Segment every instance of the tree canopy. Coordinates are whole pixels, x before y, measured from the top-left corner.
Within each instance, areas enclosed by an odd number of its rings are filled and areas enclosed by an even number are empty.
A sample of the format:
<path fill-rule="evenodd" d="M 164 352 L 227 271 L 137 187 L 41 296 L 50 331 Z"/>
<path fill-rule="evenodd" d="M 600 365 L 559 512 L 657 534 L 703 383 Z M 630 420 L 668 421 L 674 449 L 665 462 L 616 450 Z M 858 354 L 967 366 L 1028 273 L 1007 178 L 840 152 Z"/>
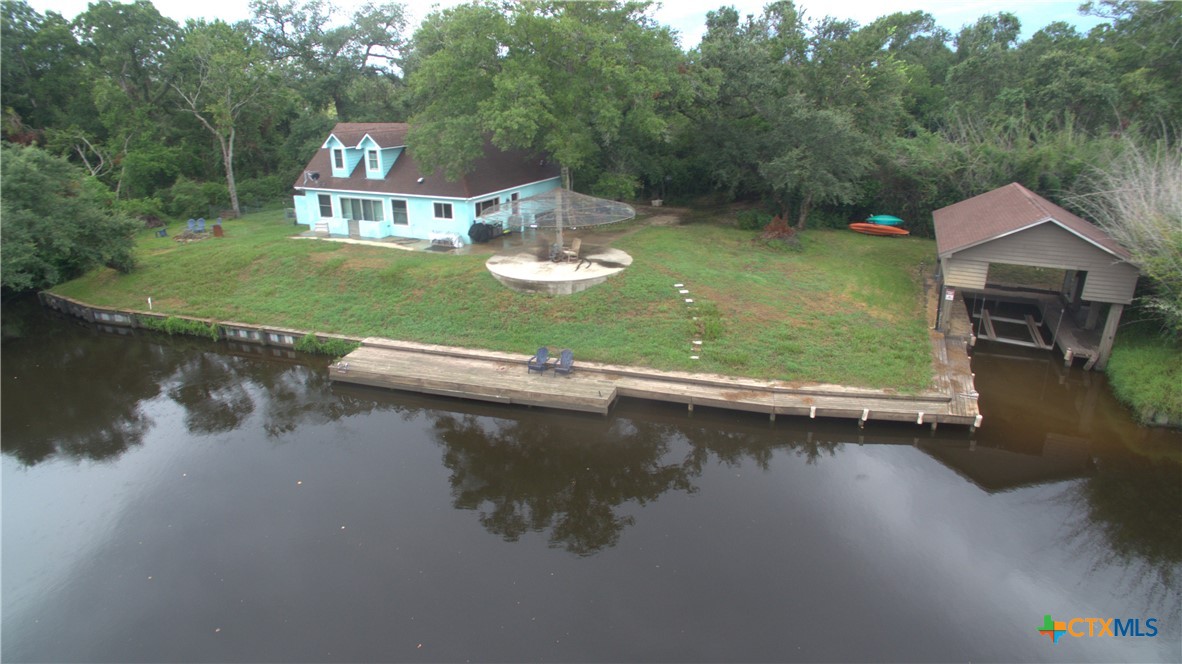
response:
<path fill-rule="evenodd" d="M 402 4 L 373 1 L 346 16 L 325 0 L 252 0 L 252 19 L 233 26 L 218 20 L 179 26 L 146 0 L 95 2 L 73 20 L 32 9 L 24 0 L 0 0 L 0 129 L 6 142 L 37 146 L 70 162 L 113 195 L 115 207 L 140 216 L 186 216 L 285 197 L 299 172 L 335 122 L 411 121 L 410 150 L 425 164 L 458 176 L 480 153 L 485 142 L 545 154 L 574 172 L 575 189 L 613 198 L 657 197 L 680 201 L 759 201 L 803 227 L 835 225 L 879 211 L 907 218 L 914 233 L 930 233 L 930 211 L 1016 180 L 1058 203 L 1094 168 L 1104 168 L 1126 140 L 1177 146 L 1182 122 L 1182 3 L 1109 0 L 1086 3 L 1081 9 L 1104 22 L 1085 34 L 1064 21 L 1040 27 L 1025 41 L 1019 19 L 1006 12 L 987 14 L 963 26 L 940 26 L 926 12 L 894 12 L 863 25 L 839 17 L 807 15 L 789 0 L 776 0 L 748 17 L 725 5 L 707 14 L 702 42 L 684 50 L 674 32 L 654 21 L 652 3 L 626 0 L 583 2 L 480 0 L 433 12 L 413 27 Z"/>
<path fill-rule="evenodd" d="M 80 275 L 91 268 L 106 265 L 126 272 L 134 266 L 133 235 L 140 224 L 112 210 L 108 194 L 98 182 L 86 176 L 81 169 L 36 147 L 26 147 L 4 144 L 0 150 L 0 220 L 0 243 L 3 247 L 3 260 L 0 264 L 3 290 L 10 291 L 44 288 Z"/>
<path fill-rule="evenodd" d="M 633 154 L 645 141 L 661 140 L 668 127 L 668 110 L 677 104 L 686 83 L 678 68 L 683 58 L 670 31 L 651 20 L 648 2 L 528 2 L 505 4 L 466 4 L 429 17 L 415 37 L 419 58 L 408 82 L 420 111 L 412 116 L 409 148 L 428 168 L 443 167 L 450 177 L 457 177 L 480 153 L 487 135 L 500 149 L 523 148 L 548 154 L 570 170 L 596 167 L 608 175 L 626 172 Z"/>

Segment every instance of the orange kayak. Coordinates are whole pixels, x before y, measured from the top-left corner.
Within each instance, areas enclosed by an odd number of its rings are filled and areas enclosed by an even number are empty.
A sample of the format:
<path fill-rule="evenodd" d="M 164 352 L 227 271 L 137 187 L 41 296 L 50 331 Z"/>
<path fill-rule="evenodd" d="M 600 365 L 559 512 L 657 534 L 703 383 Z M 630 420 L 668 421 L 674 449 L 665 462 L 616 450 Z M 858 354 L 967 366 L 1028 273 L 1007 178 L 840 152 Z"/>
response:
<path fill-rule="evenodd" d="M 909 235 L 909 231 L 895 226 L 891 226 L 860 222 L 848 224 L 848 226 L 851 230 L 869 235 L 886 236 L 904 236 Z"/>

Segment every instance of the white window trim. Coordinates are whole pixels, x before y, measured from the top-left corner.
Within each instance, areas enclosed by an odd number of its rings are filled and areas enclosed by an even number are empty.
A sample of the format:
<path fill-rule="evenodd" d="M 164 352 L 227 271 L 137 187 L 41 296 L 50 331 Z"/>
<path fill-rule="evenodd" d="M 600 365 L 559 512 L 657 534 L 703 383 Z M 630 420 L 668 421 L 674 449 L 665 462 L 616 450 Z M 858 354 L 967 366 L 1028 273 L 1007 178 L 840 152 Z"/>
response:
<path fill-rule="evenodd" d="M 479 200 L 473 201 L 473 210 L 475 214 L 474 218 L 479 219 L 485 210 L 496 206 L 500 204 L 500 196 L 495 196 Z M 475 212 L 477 207 L 484 207 L 479 212 Z M 491 200 L 491 205 L 486 206 L 483 204 L 490 202 Z"/>
<path fill-rule="evenodd" d="M 382 157 L 380 149 L 372 148 L 368 148 L 365 152 L 366 168 L 367 174 L 380 174 L 382 171 Z M 372 167 L 371 168 L 370 159 L 371 154 L 376 156 L 376 166 Z"/>
<path fill-rule="evenodd" d="M 410 220 L 410 202 L 408 199 L 400 198 L 386 199 L 389 201 L 390 217 L 389 222 L 392 226 L 403 227 L 408 227 L 411 225 Z M 395 219 L 393 204 L 396 201 L 404 203 L 406 214 L 406 223 L 398 223 Z"/>
<path fill-rule="evenodd" d="M 433 201 L 433 211 L 434 219 L 441 220 L 454 220 L 455 217 L 454 212 L 454 206 L 452 202 Z M 439 216 L 435 213 L 436 209 L 435 206 L 446 206 L 451 215 L 449 216 Z"/>
<path fill-rule="evenodd" d="M 388 223 L 391 211 L 386 204 L 386 199 L 369 196 L 343 196 L 337 201 L 341 212 L 340 219 L 350 220 L 346 213 L 344 200 L 368 200 L 380 204 L 383 216 L 383 220 L 377 220 L 355 219 L 355 221 L 363 221 L 371 223 Z"/>
<path fill-rule="evenodd" d="M 342 146 L 337 148 L 332 148 L 332 169 L 335 171 L 344 171 L 347 167 L 347 157 L 345 149 Z M 337 156 L 340 155 L 340 166 L 337 165 Z"/>

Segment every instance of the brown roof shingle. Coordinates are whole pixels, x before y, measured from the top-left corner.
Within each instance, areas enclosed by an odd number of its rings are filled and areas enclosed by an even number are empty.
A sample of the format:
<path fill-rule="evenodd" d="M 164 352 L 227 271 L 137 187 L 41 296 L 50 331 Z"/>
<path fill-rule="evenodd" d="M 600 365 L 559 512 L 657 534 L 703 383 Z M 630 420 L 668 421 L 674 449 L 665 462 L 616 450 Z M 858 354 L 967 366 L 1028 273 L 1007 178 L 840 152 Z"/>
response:
<path fill-rule="evenodd" d="M 501 151 L 486 140 L 483 156 L 476 161 L 468 174 L 455 181 L 448 181 L 441 170 L 425 174 L 407 151 L 402 152 L 383 179 L 366 178 L 365 161 L 361 160 L 347 178 L 332 177 L 329 149 L 319 149 L 306 166 L 305 171 L 320 173 L 317 181 L 307 180 L 302 173 L 293 187 L 314 190 L 343 190 L 385 194 L 463 198 L 472 198 L 517 186 L 559 177 L 559 166 L 526 151 Z M 408 125 L 404 123 L 338 123 L 331 134 L 350 147 L 354 147 L 368 134 L 384 148 L 404 146 Z"/>
<path fill-rule="evenodd" d="M 1130 254 L 1100 228 L 1045 199 L 1017 183 L 1007 185 L 940 209 L 933 212 L 938 254 L 942 256 L 1045 222 L 1056 223 L 1076 235 L 1125 260 L 1130 260 Z"/>

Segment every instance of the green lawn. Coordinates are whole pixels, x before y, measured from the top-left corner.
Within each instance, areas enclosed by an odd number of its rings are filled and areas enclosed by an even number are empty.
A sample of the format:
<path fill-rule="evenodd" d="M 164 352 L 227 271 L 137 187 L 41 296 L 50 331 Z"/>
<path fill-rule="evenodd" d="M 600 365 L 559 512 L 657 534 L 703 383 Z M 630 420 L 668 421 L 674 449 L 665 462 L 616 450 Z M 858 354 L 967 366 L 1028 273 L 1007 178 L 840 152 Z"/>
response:
<path fill-rule="evenodd" d="M 370 335 L 530 354 L 540 345 L 574 349 L 578 359 L 678 370 L 917 391 L 930 386 L 931 366 L 918 266 L 932 263 L 935 245 L 928 240 L 871 237 L 837 230 L 805 232 L 799 252 L 772 249 L 752 242 L 756 234 L 704 223 L 642 228 L 612 244 L 634 256 L 633 265 L 606 283 L 571 296 L 555 297 L 515 293 L 499 284 L 484 268 L 485 256 L 456 256 L 286 238 L 299 231 L 276 211 L 225 222 L 226 238 L 183 244 L 144 231 L 137 243 L 142 266 L 129 276 L 104 269 L 55 288 L 54 292 L 97 305 L 145 310 L 151 296 L 155 311 L 361 336 Z M 672 284 L 683 282 L 696 302 L 692 311 Z M 700 361 L 689 359 L 692 338 L 705 339 Z"/>
<path fill-rule="evenodd" d="M 1120 400 L 1130 405 L 1141 420 L 1147 423 L 1182 425 L 1182 346 L 1165 338 L 1150 324 L 1121 325 L 1106 372 L 1113 391 Z"/>

